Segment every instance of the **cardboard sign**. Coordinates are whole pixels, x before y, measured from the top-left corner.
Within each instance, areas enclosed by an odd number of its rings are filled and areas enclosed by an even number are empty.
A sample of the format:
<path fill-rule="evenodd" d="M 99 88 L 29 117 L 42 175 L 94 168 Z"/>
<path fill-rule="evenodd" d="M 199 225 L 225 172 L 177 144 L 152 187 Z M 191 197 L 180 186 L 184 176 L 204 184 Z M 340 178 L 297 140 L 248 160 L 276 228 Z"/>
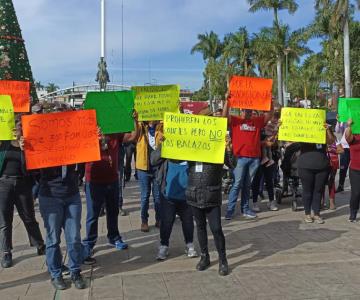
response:
<path fill-rule="evenodd" d="M 165 113 L 164 118 L 164 135 L 165 139 L 162 145 L 162 157 L 171 159 L 184 160 L 222 164 L 224 162 L 225 146 L 225 140 L 227 132 L 227 118 L 222 118 L 181 114 Z"/>
<path fill-rule="evenodd" d="M 325 110 L 314 109 L 292 108 L 283 108 L 281 112 L 281 125 L 279 129 L 279 134 L 278 139 L 282 141 L 300 142 L 322 144 L 326 144 L 326 130 L 324 126 L 326 119 L 326 114 Z"/>
<path fill-rule="evenodd" d="M 272 79 L 257 78 L 238 76 L 233 76 L 230 81 L 228 101 L 229 101 L 230 107 L 234 108 L 249 109 L 255 110 L 270 111 L 271 107 L 272 99 L 272 86 L 273 82 Z"/>
<path fill-rule="evenodd" d="M 162 86 L 138 86 L 132 87 L 132 90 L 135 91 L 135 109 L 138 113 L 139 117 L 139 121 L 163 120 L 165 112 L 171 112 L 175 113 L 179 112 L 180 85 L 164 85 Z"/>
<path fill-rule="evenodd" d="M 353 123 L 351 127 L 353 135 L 354 134 L 360 134 L 360 101 L 350 101 L 347 103 L 349 116 L 353 121 Z"/>
<path fill-rule="evenodd" d="M 100 150 L 95 110 L 88 110 L 86 111 L 76 111 L 56 113 L 29 115 L 22 116 L 23 133 L 25 140 L 25 151 L 26 165 L 28 170 L 35 169 L 53 167 L 100 160 Z"/>
<path fill-rule="evenodd" d="M 15 112 L 29 112 L 30 110 L 30 82 L 28 81 L 20 81 L 4 80 L 0 80 L 0 95 L 10 95 L 13 103 L 14 111 Z"/>
<path fill-rule="evenodd" d="M 188 102 L 181 102 L 180 104 L 184 114 L 197 114 L 202 110 L 208 107 L 209 106 L 207 102 L 205 101 L 192 101 Z"/>
<path fill-rule="evenodd" d="M 134 91 L 120 91 L 118 92 L 89 92 L 87 94 L 84 106 L 85 109 L 95 109 L 97 117 L 98 124 L 101 129 L 102 133 L 107 134 L 130 132 L 134 130 L 134 121 L 133 117 L 134 103 Z"/>
<path fill-rule="evenodd" d="M 348 107 L 348 103 L 359 102 L 360 102 L 360 98 L 339 98 L 338 103 L 338 109 L 339 121 L 342 122 L 347 122 L 350 117 L 350 113 Z"/>
<path fill-rule="evenodd" d="M 0 95 L 0 140 L 14 140 L 14 135 L 13 131 L 15 127 L 15 120 L 13 106 L 11 99 L 11 97 L 7 95 Z"/>

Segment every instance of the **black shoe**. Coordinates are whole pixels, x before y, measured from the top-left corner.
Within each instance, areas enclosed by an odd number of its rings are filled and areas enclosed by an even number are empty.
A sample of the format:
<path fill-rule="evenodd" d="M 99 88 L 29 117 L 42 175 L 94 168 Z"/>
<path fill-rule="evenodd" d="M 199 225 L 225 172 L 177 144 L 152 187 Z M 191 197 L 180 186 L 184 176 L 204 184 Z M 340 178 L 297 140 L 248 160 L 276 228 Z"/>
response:
<path fill-rule="evenodd" d="M 51 282 L 55 289 L 58 290 L 63 290 L 67 289 L 67 286 L 62 276 L 61 277 L 55 278 L 52 279 Z"/>
<path fill-rule="evenodd" d="M 86 282 L 80 273 L 76 273 L 71 275 L 71 279 L 77 289 L 85 289 L 86 287 Z"/>
<path fill-rule="evenodd" d="M 199 271 L 203 271 L 207 269 L 210 265 L 210 258 L 209 254 L 201 254 L 201 258 L 199 262 L 196 267 L 197 270 Z"/>
<path fill-rule="evenodd" d="M 84 265 L 92 265 L 96 263 L 96 259 L 93 258 L 89 256 L 90 257 L 85 258 L 83 262 Z"/>
<path fill-rule="evenodd" d="M 219 266 L 219 275 L 222 276 L 227 276 L 229 274 L 229 270 L 228 263 L 226 259 L 222 259 L 221 261 L 220 259 Z"/>
<path fill-rule="evenodd" d="M 70 270 L 69 269 L 66 265 L 62 265 L 61 270 L 62 268 L 62 276 L 68 276 L 70 274 Z"/>
<path fill-rule="evenodd" d="M 2 268 L 8 268 L 12 267 L 13 263 L 12 259 L 12 255 L 11 252 L 6 252 L 8 253 L 4 253 L 4 255 L 1 261 L 1 264 Z"/>
<path fill-rule="evenodd" d="M 38 246 L 37 249 L 37 255 L 40 256 L 45 255 L 46 253 L 46 246 L 44 245 L 40 245 L 42 246 Z"/>

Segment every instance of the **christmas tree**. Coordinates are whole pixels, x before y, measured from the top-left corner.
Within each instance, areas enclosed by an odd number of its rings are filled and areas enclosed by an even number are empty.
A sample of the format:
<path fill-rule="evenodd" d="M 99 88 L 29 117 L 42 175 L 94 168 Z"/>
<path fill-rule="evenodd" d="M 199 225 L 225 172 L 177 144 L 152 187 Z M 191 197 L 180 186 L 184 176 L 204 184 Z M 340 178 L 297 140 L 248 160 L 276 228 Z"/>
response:
<path fill-rule="evenodd" d="M 38 100 L 32 74 L 24 42 L 22 38 L 21 30 L 18 21 L 12 0 L 0 0 L 0 80 L 8 80 L 31 81 L 31 95 L 33 103 L 38 101 Z"/>

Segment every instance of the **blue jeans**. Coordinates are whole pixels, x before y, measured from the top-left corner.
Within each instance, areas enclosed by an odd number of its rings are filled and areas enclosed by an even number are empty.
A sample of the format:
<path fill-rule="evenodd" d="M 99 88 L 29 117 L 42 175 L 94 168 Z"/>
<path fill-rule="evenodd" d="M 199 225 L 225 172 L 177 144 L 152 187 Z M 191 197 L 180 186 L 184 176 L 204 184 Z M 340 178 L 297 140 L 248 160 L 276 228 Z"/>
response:
<path fill-rule="evenodd" d="M 155 172 L 137 170 L 138 178 L 140 183 L 141 195 L 141 218 L 143 223 L 147 223 L 149 216 L 148 212 L 149 208 L 149 199 L 152 190 L 154 201 L 155 217 L 156 221 L 160 221 L 160 190 L 158 185 L 155 179 Z"/>
<path fill-rule="evenodd" d="M 107 236 L 108 240 L 112 243 L 121 238 L 118 227 L 118 219 L 119 209 L 118 205 L 119 199 L 119 188 L 118 181 L 110 184 L 104 184 L 86 183 L 85 187 L 86 195 L 87 214 L 86 223 L 86 237 L 83 241 L 85 248 L 85 255 L 90 257 L 91 251 L 95 246 L 98 236 L 98 221 L 103 204 L 105 203 L 107 223 L 107 228 L 108 232 Z"/>
<path fill-rule="evenodd" d="M 47 234 L 46 237 L 46 259 L 49 272 L 52 278 L 59 278 L 62 274 L 62 256 L 60 247 L 62 227 L 64 228 L 68 257 L 69 257 L 68 266 L 72 274 L 78 273 L 83 260 L 83 256 L 80 231 L 81 225 L 81 218 L 82 206 L 79 192 L 73 196 L 66 198 L 42 197 L 44 196 L 39 195 L 39 204 L 41 215 L 43 219 Z"/>
<path fill-rule="evenodd" d="M 251 184 L 252 181 L 260 164 L 260 159 L 256 158 L 239 157 L 235 169 L 233 170 L 234 174 L 234 182 L 232 187 L 229 193 L 229 198 L 227 210 L 227 215 L 231 216 L 234 214 L 237 200 L 240 191 L 241 189 L 241 213 L 249 209 L 249 203 Z"/>

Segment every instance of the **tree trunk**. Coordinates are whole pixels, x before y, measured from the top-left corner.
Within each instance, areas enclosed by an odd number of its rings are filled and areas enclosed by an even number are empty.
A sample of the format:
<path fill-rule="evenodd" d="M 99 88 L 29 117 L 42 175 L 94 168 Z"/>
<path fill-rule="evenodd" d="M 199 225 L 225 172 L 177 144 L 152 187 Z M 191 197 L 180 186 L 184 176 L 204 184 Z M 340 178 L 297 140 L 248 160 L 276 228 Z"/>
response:
<path fill-rule="evenodd" d="M 349 22 L 348 17 L 347 19 L 344 26 L 344 54 L 345 82 L 345 97 L 349 98 L 350 96 L 351 98 L 351 78 L 350 59 L 350 50 L 349 31 Z"/>
<path fill-rule="evenodd" d="M 278 103 L 283 106 L 284 105 L 283 96 L 283 91 L 282 87 L 283 83 L 282 76 L 282 63 L 281 58 L 282 57 L 278 56 L 277 61 L 277 78 L 278 96 Z"/>

